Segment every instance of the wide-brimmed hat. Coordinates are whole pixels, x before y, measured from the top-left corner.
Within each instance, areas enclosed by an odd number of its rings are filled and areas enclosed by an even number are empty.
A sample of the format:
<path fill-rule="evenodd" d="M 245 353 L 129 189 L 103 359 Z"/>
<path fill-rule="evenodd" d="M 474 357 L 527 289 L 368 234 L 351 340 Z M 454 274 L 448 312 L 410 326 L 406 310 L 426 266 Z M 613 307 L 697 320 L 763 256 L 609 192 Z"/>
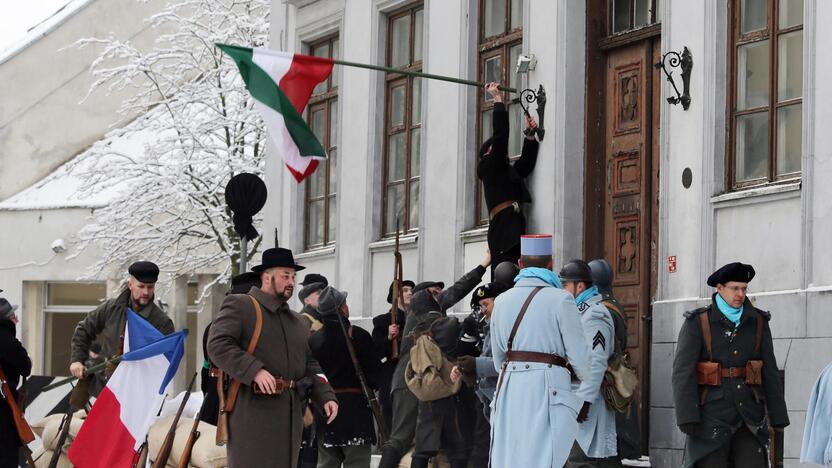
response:
<path fill-rule="evenodd" d="M 725 265 L 711 274 L 707 280 L 707 284 L 712 287 L 715 287 L 719 284 L 725 284 L 731 281 L 746 283 L 748 283 L 755 277 L 755 271 L 752 265 L 734 262 Z"/>
<path fill-rule="evenodd" d="M 262 257 L 262 263 L 252 268 L 252 271 L 259 273 L 271 268 L 280 267 L 291 268 L 298 272 L 306 268 L 295 263 L 291 250 L 284 248 L 276 247 L 278 248 L 271 248 L 264 251 Z"/>
<path fill-rule="evenodd" d="M 320 274 L 314 273 L 306 274 L 303 280 L 300 284 L 303 286 L 307 286 L 316 283 L 323 283 L 325 286 L 329 284 L 327 278 Z"/>
<path fill-rule="evenodd" d="M 331 286 L 326 286 L 321 292 L 319 297 L 317 310 L 322 315 L 333 315 L 337 313 L 342 305 L 345 303 L 347 297 L 347 293 L 338 290 Z"/>
<path fill-rule="evenodd" d="M 4 298 L 0 298 L 0 319 L 4 319 L 12 316 L 17 309 L 19 306 L 10 304 L 8 300 Z"/>
<path fill-rule="evenodd" d="M 311 283 L 302 287 L 298 294 L 298 299 L 302 302 L 313 293 L 321 291 L 328 286 L 323 283 Z"/>
<path fill-rule="evenodd" d="M 391 304 L 392 304 L 393 283 L 392 281 L 389 287 L 387 298 L 387 302 Z M 415 288 L 415 284 L 413 281 L 409 280 L 403 280 L 401 286 L 403 287 L 408 286 L 412 288 L 412 289 Z"/>
<path fill-rule="evenodd" d="M 230 294 L 247 294 L 252 287 L 261 287 L 262 285 L 260 274 L 255 272 L 245 272 L 233 277 L 231 283 L 231 287 Z"/>
<path fill-rule="evenodd" d="M 444 289 L 444 282 L 438 281 L 425 281 L 416 285 L 413 289 L 413 293 L 415 293 L 428 288 L 437 286 L 441 289 Z"/>

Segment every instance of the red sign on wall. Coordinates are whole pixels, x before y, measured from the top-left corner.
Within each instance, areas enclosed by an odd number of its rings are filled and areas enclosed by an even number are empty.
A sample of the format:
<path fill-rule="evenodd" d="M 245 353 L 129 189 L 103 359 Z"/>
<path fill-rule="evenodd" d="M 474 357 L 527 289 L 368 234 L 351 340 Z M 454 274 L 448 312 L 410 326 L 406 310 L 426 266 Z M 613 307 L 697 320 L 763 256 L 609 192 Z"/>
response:
<path fill-rule="evenodd" d="M 677 270 L 677 261 L 676 256 L 669 256 L 668 259 L 668 271 L 671 273 L 675 273 Z"/>

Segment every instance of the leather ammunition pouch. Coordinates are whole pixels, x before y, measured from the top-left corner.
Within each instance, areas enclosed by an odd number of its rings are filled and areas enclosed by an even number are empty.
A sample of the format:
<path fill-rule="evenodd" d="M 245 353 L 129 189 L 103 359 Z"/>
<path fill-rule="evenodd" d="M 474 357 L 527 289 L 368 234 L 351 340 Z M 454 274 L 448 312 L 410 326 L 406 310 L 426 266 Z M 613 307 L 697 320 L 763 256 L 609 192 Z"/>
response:
<path fill-rule="evenodd" d="M 745 383 L 749 385 L 762 385 L 762 376 L 763 360 L 749 360 L 746 364 L 746 368 Z"/>
<path fill-rule="evenodd" d="M 697 385 L 713 386 L 717 386 L 721 385 L 721 366 L 718 362 L 708 361 L 698 362 L 696 367 L 697 375 Z"/>

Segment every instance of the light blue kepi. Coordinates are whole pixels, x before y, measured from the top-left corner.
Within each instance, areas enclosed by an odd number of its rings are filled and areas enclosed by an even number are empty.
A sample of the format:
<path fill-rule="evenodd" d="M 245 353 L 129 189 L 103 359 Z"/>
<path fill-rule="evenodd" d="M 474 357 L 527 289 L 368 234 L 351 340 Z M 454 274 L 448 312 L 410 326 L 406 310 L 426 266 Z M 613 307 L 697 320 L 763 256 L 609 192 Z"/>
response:
<path fill-rule="evenodd" d="M 521 236 L 521 255 L 528 256 L 548 256 L 552 255 L 552 235 L 546 234 L 529 234 Z"/>

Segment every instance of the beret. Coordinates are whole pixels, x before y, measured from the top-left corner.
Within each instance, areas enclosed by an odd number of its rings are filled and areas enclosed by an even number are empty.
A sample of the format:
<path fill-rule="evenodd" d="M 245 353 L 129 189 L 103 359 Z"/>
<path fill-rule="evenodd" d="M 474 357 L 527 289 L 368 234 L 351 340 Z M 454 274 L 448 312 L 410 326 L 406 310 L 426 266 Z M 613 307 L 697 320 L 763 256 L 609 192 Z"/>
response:
<path fill-rule="evenodd" d="M 142 283 L 156 283 L 158 279 L 159 269 L 157 265 L 152 262 L 146 261 L 139 261 L 132 264 L 128 269 L 128 273 Z"/>

